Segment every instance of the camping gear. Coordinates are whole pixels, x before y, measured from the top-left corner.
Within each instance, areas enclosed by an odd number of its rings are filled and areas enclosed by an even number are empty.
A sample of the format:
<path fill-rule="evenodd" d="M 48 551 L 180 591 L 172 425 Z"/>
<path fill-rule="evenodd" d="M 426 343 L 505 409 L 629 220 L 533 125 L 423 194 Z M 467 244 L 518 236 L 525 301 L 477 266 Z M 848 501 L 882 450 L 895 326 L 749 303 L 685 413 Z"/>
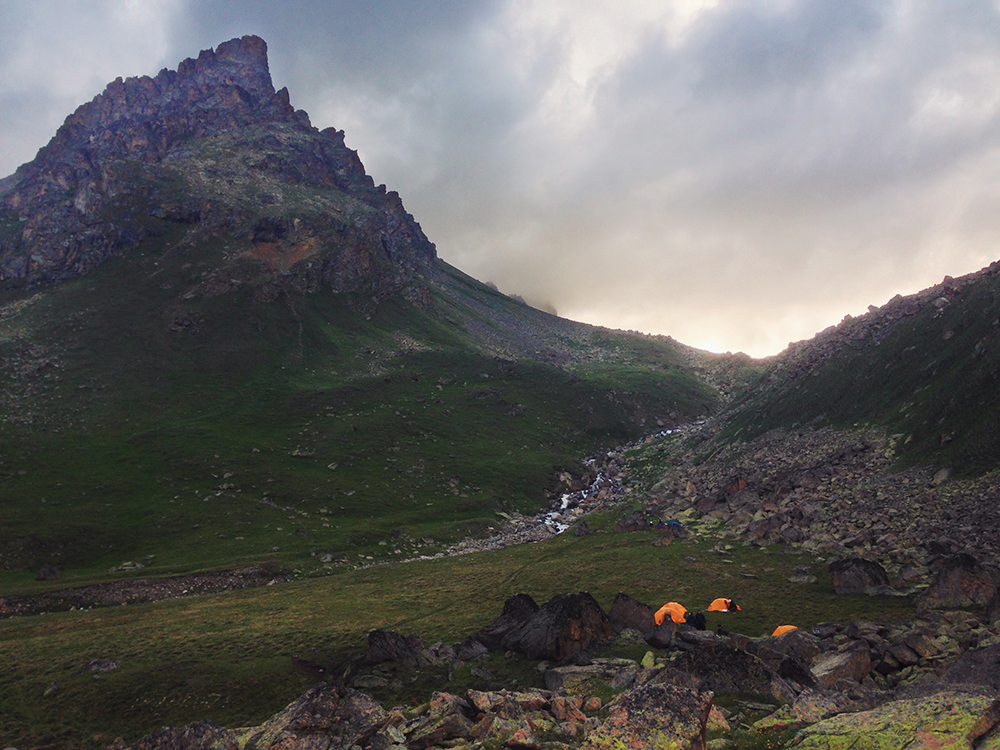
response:
<path fill-rule="evenodd" d="M 711 602 L 706 611 L 715 612 L 726 612 L 741 611 L 741 608 L 732 599 L 718 598 Z"/>
<path fill-rule="evenodd" d="M 687 611 L 685 607 L 677 602 L 666 602 L 654 615 L 654 621 L 657 626 L 662 625 L 668 613 L 674 624 L 680 624 L 685 623 L 685 618 Z"/>
<path fill-rule="evenodd" d="M 776 628 L 772 633 L 772 637 L 780 636 L 792 630 L 798 629 L 797 626 L 791 625 L 781 625 Z"/>

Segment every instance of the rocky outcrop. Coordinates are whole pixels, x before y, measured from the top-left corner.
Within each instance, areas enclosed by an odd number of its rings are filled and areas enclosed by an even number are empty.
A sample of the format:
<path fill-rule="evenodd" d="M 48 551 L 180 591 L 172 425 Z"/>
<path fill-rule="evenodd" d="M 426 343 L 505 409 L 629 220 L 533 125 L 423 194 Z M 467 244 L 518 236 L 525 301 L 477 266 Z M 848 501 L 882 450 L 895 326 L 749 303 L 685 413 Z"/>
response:
<path fill-rule="evenodd" d="M 886 570 L 877 562 L 856 557 L 848 557 L 830 563 L 828 567 L 836 594 L 862 594 L 873 587 L 890 585 Z"/>
<path fill-rule="evenodd" d="M 588 738 L 582 747 L 588 749 L 616 747 L 635 748 L 641 747 L 653 750 L 666 750 L 676 748 L 705 748 L 706 728 L 713 701 L 709 694 L 665 683 L 648 683 L 632 691 L 627 692 L 615 698 L 608 708 L 608 717 Z"/>
<path fill-rule="evenodd" d="M 168 226 L 186 227 L 186 242 L 192 245 L 223 233 L 241 241 L 244 250 L 215 277 L 210 274 L 193 293 L 212 295 L 230 290 L 233 282 L 254 284 L 256 300 L 265 301 L 282 292 L 303 292 L 326 286 L 338 291 L 364 290 L 376 297 L 402 290 L 417 269 L 428 267 L 436 252 L 396 194 L 374 184 L 354 151 L 345 147 L 343 131 L 314 129 L 305 113 L 291 106 L 287 89 L 273 90 L 264 42 L 260 37 L 245 36 L 224 43 L 153 77 L 120 78 L 67 118 L 51 141 L 7 181 L 0 202 L 0 212 L 21 230 L 0 235 L 0 283 L 34 286 L 86 273 L 111 256 L 128 252 L 150 236 L 166 232 Z M 285 194 L 292 189 L 311 191 L 312 208 Z"/>
<path fill-rule="evenodd" d="M 752 693 L 766 696 L 782 701 L 794 699 L 796 691 L 782 679 L 760 659 L 745 650 L 726 643 L 712 643 L 682 654 L 672 662 L 672 668 L 695 675 L 702 690 L 723 693 Z"/>
<path fill-rule="evenodd" d="M 996 595 L 1000 576 L 1000 570 L 994 567 L 984 565 L 970 554 L 957 554 L 943 560 L 931 584 L 921 597 L 921 601 L 925 606 L 941 608 L 959 608 L 986 604 Z"/>
<path fill-rule="evenodd" d="M 503 649 L 518 651 L 533 659 L 544 659 L 563 663 L 601 642 L 613 639 L 614 633 L 610 620 L 595 599 L 587 591 L 574 594 L 558 594 L 548 601 L 522 625 L 505 636 L 502 642 Z"/>
<path fill-rule="evenodd" d="M 240 746 L 235 733 L 211 721 L 199 721 L 180 728 L 165 727 L 131 744 L 127 744 L 120 738 L 116 739 L 107 750 L 239 750 Z"/>
<path fill-rule="evenodd" d="M 384 662 L 393 662 L 411 666 L 419 666 L 427 664 L 428 660 L 421 654 L 425 647 L 417 634 L 406 636 L 393 631 L 375 630 L 368 633 L 368 647 L 365 662 L 369 664 L 378 664 Z"/>

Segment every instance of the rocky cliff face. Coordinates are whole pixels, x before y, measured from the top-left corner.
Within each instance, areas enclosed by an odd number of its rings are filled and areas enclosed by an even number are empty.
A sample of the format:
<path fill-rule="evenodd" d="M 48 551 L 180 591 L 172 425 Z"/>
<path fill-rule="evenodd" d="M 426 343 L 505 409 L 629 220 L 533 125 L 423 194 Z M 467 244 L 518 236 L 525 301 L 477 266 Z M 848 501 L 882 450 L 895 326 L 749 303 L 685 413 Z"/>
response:
<path fill-rule="evenodd" d="M 274 287 L 307 289 L 326 283 L 341 291 L 367 287 L 377 295 L 398 290 L 435 257 L 435 250 L 395 193 L 375 186 L 355 152 L 345 147 L 343 131 L 314 129 L 305 112 L 292 108 L 286 88 L 275 92 L 269 74 L 266 43 L 258 37 L 246 36 L 225 43 L 154 77 L 120 78 L 70 116 L 34 160 L 0 183 L 0 280 L 5 287 L 42 284 L 83 274 L 114 254 L 127 252 L 151 236 L 184 226 L 188 244 L 227 234 L 242 244 L 242 279 L 262 286 L 264 298 L 274 295 Z"/>

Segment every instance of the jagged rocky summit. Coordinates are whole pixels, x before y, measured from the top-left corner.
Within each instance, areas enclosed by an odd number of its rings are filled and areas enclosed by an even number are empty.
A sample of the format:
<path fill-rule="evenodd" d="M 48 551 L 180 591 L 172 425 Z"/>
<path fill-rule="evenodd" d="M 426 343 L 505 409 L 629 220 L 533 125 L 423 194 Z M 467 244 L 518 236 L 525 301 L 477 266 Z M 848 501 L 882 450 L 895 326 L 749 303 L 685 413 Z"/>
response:
<path fill-rule="evenodd" d="M 405 291 L 417 273 L 434 262 L 436 251 L 395 193 L 373 183 L 355 152 L 345 146 L 343 130 L 313 128 L 306 113 L 291 106 L 287 89 L 273 90 L 265 41 L 253 35 L 224 43 L 157 75 L 114 80 L 102 93 L 73 112 L 37 157 L 0 182 L 0 282 L 5 288 L 40 285 L 86 273 L 111 256 L 129 252 L 150 237 L 183 230 L 183 243 L 190 248 L 220 237 L 231 238 L 222 285 L 210 279 L 202 293 L 221 293 L 229 285 L 252 284 L 257 298 L 269 299 L 284 290 L 311 291 L 326 285 L 337 291 L 364 291 L 378 297 Z"/>

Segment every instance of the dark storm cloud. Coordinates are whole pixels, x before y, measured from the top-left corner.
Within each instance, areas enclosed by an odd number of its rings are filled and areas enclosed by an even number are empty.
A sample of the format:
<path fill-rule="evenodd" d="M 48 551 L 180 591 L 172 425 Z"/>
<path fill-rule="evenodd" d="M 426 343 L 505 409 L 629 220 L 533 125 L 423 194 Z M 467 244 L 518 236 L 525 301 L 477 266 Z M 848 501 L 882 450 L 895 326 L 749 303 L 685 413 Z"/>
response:
<path fill-rule="evenodd" d="M 45 142 L 66 115 L 117 75 L 151 74 L 232 37 L 252 33 L 267 39 L 274 85 L 289 87 L 293 105 L 307 110 L 316 126 L 343 128 L 374 178 L 397 190 L 447 260 L 509 292 L 591 322 L 665 333 L 692 344 L 765 353 L 888 299 L 993 261 L 1000 243 L 1000 86 L 1000 15 L 995 4 L 979 2 L 781 0 L 777 2 L 578 3 L 558 0 L 498 0 L 494 2 L 245 2 L 158 0 L 59 4 L 0 1 L 0 172 L 8 173 Z"/>

